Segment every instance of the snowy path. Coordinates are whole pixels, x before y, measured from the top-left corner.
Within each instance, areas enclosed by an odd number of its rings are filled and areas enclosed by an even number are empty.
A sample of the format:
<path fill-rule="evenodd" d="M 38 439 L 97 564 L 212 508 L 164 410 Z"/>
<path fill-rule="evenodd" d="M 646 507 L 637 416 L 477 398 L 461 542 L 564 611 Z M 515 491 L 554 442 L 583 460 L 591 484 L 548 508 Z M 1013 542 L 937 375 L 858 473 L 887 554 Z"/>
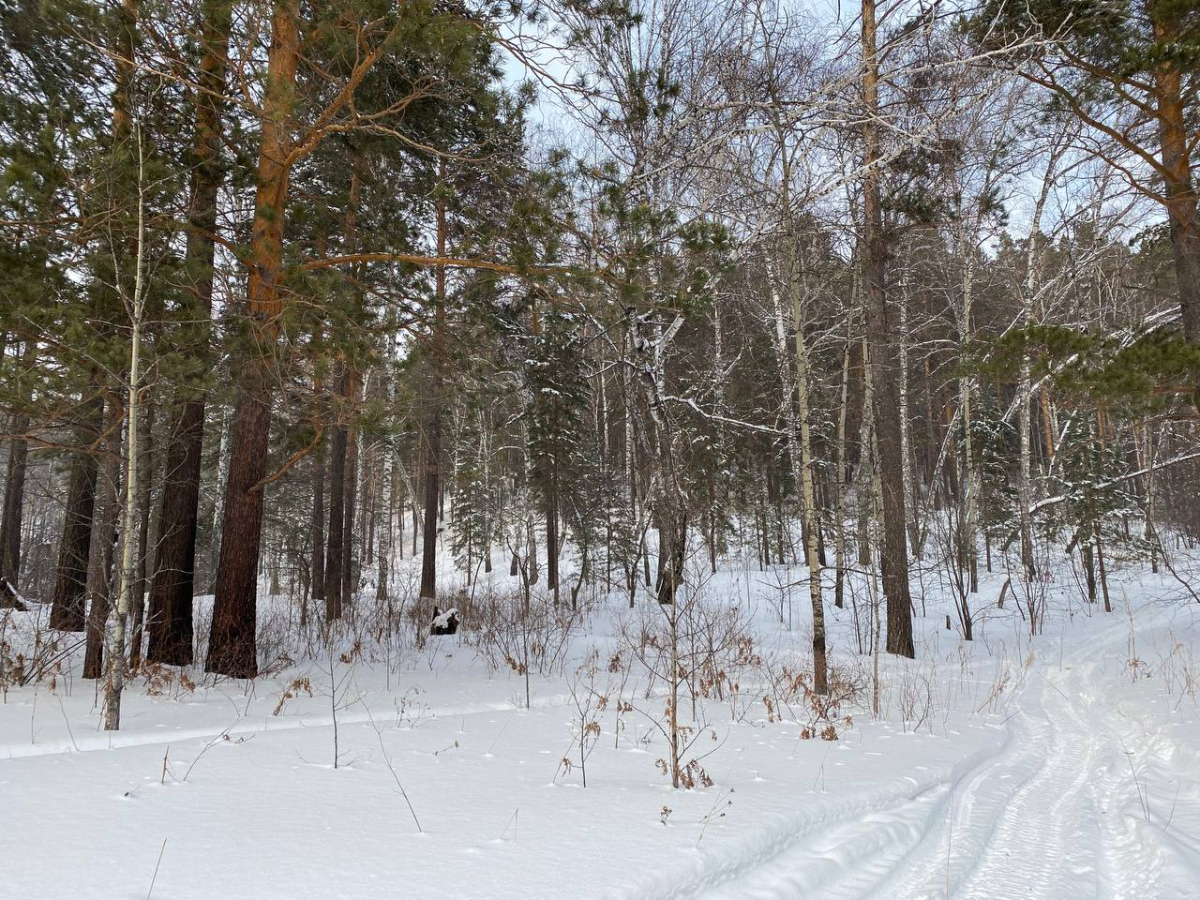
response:
<path fill-rule="evenodd" d="M 1161 735 L 1156 745 L 1125 714 L 1128 710 L 1102 696 L 1100 658 L 1118 648 L 1127 635 L 1114 620 L 1101 638 L 1054 667 L 1036 665 L 999 747 L 891 800 L 844 808 L 834 821 L 824 817 L 763 845 L 761 851 L 666 895 L 707 898 L 871 898 L 875 900 L 921 900 L 946 897 L 961 900 L 1070 900 L 1103 897 L 1195 898 L 1200 890 L 1200 874 L 1193 870 L 1200 833 L 1190 829 L 1200 820 L 1200 767 L 1172 763 L 1181 751 Z M 1151 803 L 1151 782 L 1158 780 L 1157 805 Z"/>

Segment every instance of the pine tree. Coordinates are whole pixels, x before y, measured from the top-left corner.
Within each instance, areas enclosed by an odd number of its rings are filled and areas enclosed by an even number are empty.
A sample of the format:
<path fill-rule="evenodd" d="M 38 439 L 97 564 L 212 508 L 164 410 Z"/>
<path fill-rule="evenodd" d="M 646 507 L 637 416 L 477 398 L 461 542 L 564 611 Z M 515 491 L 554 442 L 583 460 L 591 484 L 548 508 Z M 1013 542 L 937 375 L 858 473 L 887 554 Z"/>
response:
<path fill-rule="evenodd" d="M 1021 75 L 1050 93 L 1052 113 L 1072 115 L 1101 138 L 1094 146 L 1143 192 L 1163 205 L 1167 216 L 1184 335 L 1191 344 L 1200 344 L 1200 212 L 1192 140 L 1198 95 L 1188 86 L 1200 71 L 1200 8 L 1191 0 L 1038 0 L 1018 4 L 989 0 L 971 21 L 974 32 L 993 51 L 998 43 L 1012 43 L 1025 36 L 1053 39 L 1030 42 L 1011 56 Z"/>
<path fill-rule="evenodd" d="M 212 307 L 218 195 L 223 181 L 222 122 L 232 5 L 228 0 L 205 0 L 198 11 L 200 40 L 191 165 L 187 242 L 184 265 L 188 285 L 179 328 L 174 339 L 195 362 L 181 376 L 167 449 L 159 521 L 159 535 L 148 618 L 149 641 L 146 656 L 150 662 L 187 665 L 193 661 L 193 618 L 192 614 L 205 410 L 204 384 L 208 360 L 209 321 Z"/>

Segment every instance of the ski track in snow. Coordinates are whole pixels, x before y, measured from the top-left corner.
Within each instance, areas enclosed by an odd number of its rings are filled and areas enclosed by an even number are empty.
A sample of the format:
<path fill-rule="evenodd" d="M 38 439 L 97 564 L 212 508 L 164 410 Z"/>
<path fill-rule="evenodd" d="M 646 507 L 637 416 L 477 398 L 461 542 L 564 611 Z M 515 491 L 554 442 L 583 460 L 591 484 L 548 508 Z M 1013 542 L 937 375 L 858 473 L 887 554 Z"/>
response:
<path fill-rule="evenodd" d="M 232 738 L 273 734 L 303 729 L 330 728 L 334 725 L 333 715 L 306 715 L 294 718 L 279 718 L 257 715 L 241 716 L 226 729 L 201 728 L 172 730 L 164 733 L 142 732 L 100 732 L 39 744 L 12 743 L 7 746 L 0 745 L 0 758 L 12 760 L 100 751 L 108 751 L 218 739 L 227 734 Z M 493 713 L 518 713 L 529 711 L 511 702 L 463 704 L 431 710 L 431 716 L 449 719 Z M 369 712 L 343 711 L 337 715 L 338 727 L 373 724 L 392 711 L 386 708 Z M 568 706 L 570 694 L 556 694 L 534 698 L 529 709 L 534 711 Z"/>
<path fill-rule="evenodd" d="M 768 838 L 755 850 L 655 895 L 662 900 L 699 897 L 705 900 L 782 900 L 807 896 L 827 900 L 934 900 L 1082 900 L 1086 898 L 1143 898 L 1191 900 L 1200 895 L 1200 873 L 1193 872 L 1200 836 L 1163 827 L 1143 806 L 1146 790 L 1136 773 L 1156 751 L 1159 763 L 1172 757 L 1171 749 L 1139 736 L 1135 751 L 1120 734 L 1132 725 L 1097 692 L 1097 660 L 1128 637 L 1115 620 L 1102 638 L 1062 662 L 1058 671 L 1035 670 L 997 748 L 962 761 L 954 770 L 890 795 L 876 793 L 842 804 L 822 803 L 818 815 Z M 1170 811 L 1176 822 L 1184 805 L 1200 814 L 1200 769 L 1193 766 L 1169 772 L 1177 795 Z M 1185 876 L 1159 883 L 1168 860 Z"/>

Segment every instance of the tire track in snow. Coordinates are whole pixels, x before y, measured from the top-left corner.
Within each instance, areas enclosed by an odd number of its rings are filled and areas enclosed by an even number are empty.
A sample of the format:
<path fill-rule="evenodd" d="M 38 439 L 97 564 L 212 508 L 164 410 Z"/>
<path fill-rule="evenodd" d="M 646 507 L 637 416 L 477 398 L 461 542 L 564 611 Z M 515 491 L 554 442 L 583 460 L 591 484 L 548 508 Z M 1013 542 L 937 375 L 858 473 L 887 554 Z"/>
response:
<path fill-rule="evenodd" d="M 1019 697 L 1018 713 L 1010 728 L 1019 759 L 1024 759 L 1024 777 L 1017 777 L 1000 760 L 982 767 L 963 783 L 945 821 L 939 823 L 924 843 L 924 853 L 905 861 L 869 896 L 883 900 L 921 900 L 938 896 L 966 900 L 1071 900 L 1104 896 L 1104 886 L 1112 884 L 1110 836 L 1097 799 L 1117 789 L 1105 764 L 1111 757 L 1111 745 L 1097 732 L 1091 716 L 1084 720 L 1073 702 L 1044 668 Z M 1085 694 L 1075 686 L 1093 667 L 1077 665 L 1084 659 L 1098 655 L 1125 638 L 1115 621 L 1063 664 L 1070 681 L 1066 688 L 1079 699 Z"/>
<path fill-rule="evenodd" d="M 1009 735 L 998 745 L 979 750 L 949 769 L 930 770 L 920 779 L 911 777 L 841 799 L 822 794 L 817 807 L 783 821 L 749 846 L 741 845 L 719 862 L 711 863 L 704 871 L 691 878 L 667 871 L 627 892 L 624 896 L 662 900 L 738 898 L 791 898 L 812 896 L 821 898 L 858 897 L 927 835 L 929 822 L 945 806 L 952 785 L 996 756 L 1009 752 Z M 806 795 L 796 798 L 802 804 Z"/>
<path fill-rule="evenodd" d="M 1019 788 L 1002 809 L 984 808 L 983 815 L 998 816 L 997 824 L 956 894 L 964 900 L 1005 900 L 1028 897 L 1079 900 L 1097 897 L 1099 883 L 1096 809 L 1088 788 L 1096 776 L 1099 740 L 1085 730 L 1068 726 L 1074 719 L 1063 712 L 1061 702 L 1054 702 L 1055 688 L 1044 681 L 1038 697 L 1029 703 L 1028 715 L 1045 748 L 1046 761 L 1034 777 Z M 967 845 L 966 853 L 971 855 L 976 848 Z"/>
<path fill-rule="evenodd" d="M 964 900 L 1071 900 L 1101 896 L 1117 884 L 1116 897 L 1144 896 L 1159 868 L 1110 807 L 1127 801 L 1133 781 L 1117 772 L 1113 733 L 1099 722 L 1107 713 L 1088 690 L 1096 669 L 1079 663 L 1124 640 L 1125 635 L 1114 622 L 1077 653 L 1066 669 L 1073 702 L 1045 669 L 1024 688 L 1000 749 L 963 762 L 952 774 L 881 806 L 838 805 L 837 813 L 799 819 L 790 833 L 776 833 L 757 848 L 655 897 L 752 898 L 873 898 L 877 900 L 924 900 L 948 897 Z M 1091 699 L 1086 718 L 1076 707 Z"/>

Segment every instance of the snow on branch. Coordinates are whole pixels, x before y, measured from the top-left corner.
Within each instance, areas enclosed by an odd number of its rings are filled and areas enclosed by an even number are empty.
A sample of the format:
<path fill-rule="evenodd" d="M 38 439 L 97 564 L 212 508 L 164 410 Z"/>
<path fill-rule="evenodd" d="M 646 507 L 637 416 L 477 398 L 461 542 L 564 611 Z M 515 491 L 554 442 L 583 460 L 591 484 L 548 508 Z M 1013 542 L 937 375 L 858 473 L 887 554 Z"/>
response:
<path fill-rule="evenodd" d="M 1200 450 L 1178 456 L 1168 460 L 1110 479 L 1094 482 L 1092 486 L 1093 490 L 1102 490 L 1149 473 L 1191 460 L 1200 458 Z M 1031 513 L 1060 504 L 1069 500 L 1071 495 L 1067 494 L 1060 494 L 1051 497 L 1045 498 L 1033 504 L 1030 509 Z"/>
<path fill-rule="evenodd" d="M 689 407 L 696 413 L 706 419 L 746 430 L 783 437 L 787 437 L 787 432 L 781 429 L 728 417 L 702 409 L 694 399 L 668 395 L 663 395 L 662 400 L 681 404 Z"/>

